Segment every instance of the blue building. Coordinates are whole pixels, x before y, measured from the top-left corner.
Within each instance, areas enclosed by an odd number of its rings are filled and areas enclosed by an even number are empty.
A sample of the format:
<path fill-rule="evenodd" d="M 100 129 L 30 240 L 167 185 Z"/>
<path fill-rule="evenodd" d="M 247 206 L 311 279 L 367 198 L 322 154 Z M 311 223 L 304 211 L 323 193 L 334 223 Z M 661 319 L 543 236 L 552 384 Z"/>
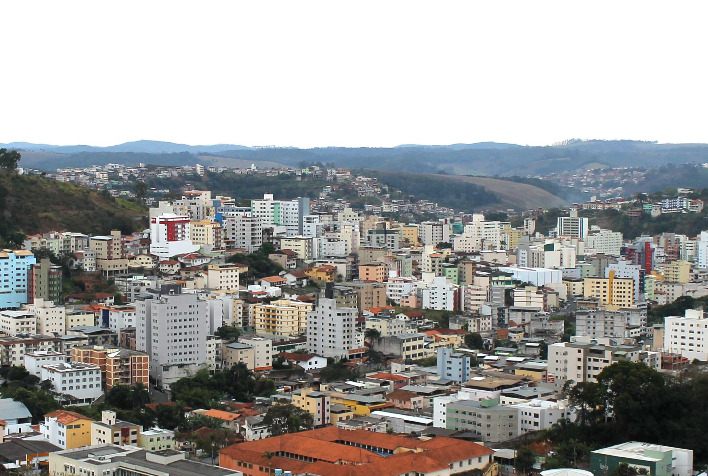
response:
<path fill-rule="evenodd" d="M 442 347 L 437 349 L 437 369 L 439 377 L 463 383 L 470 380 L 472 364 L 472 358 L 468 355 L 458 352 L 451 348 L 447 347 Z"/>
<path fill-rule="evenodd" d="M 31 251 L 25 250 L 2 250 L 0 253 L 0 309 L 15 309 L 28 302 L 29 273 L 32 265 L 37 263 L 35 257 Z"/>

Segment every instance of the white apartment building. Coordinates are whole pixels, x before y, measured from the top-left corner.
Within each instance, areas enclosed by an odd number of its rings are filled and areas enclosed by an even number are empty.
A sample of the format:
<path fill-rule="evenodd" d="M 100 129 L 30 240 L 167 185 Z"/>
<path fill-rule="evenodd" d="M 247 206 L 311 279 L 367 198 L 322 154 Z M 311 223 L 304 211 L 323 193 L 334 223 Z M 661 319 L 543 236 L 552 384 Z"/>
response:
<path fill-rule="evenodd" d="M 443 310 L 453 311 L 455 307 L 456 294 L 459 294 L 459 287 L 448 282 L 445 277 L 434 277 L 434 281 L 422 290 L 422 305 L 423 309 Z"/>
<path fill-rule="evenodd" d="M 190 294 L 181 294 L 178 287 L 173 293 L 154 294 L 149 297 L 144 297 L 136 302 L 137 317 L 136 336 L 136 350 L 146 352 L 150 357 L 150 374 L 159 384 L 167 387 L 176 380 L 207 364 L 207 336 L 209 332 L 209 315 L 207 303 Z"/>
<path fill-rule="evenodd" d="M 708 231 L 702 231 L 699 238 L 697 248 L 698 246 L 698 267 L 702 269 L 708 268 Z"/>
<path fill-rule="evenodd" d="M 132 305 L 125 305 L 123 306 L 114 306 L 103 310 L 104 314 L 107 314 L 108 320 L 108 328 L 115 332 L 119 332 L 123 329 L 136 327 L 136 308 Z"/>
<path fill-rule="evenodd" d="M 182 216 L 171 213 L 166 213 L 151 219 L 150 230 L 150 253 L 156 255 L 162 259 L 166 259 L 179 254 L 191 253 L 199 250 L 199 246 L 193 244 L 190 238 L 190 216 Z"/>
<path fill-rule="evenodd" d="M 286 226 L 287 236 L 294 236 L 303 234 L 303 223 L 302 218 L 310 214 L 310 202 L 308 198 L 300 198 L 293 200 L 286 201 L 280 200 L 274 200 L 273 194 L 264 194 L 264 199 L 251 200 L 251 215 L 259 220 L 262 227 L 266 227 L 275 225 Z"/>
<path fill-rule="evenodd" d="M 444 242 L 446 243 L 450 241 L 451 228 L 450 224 L 441 222 L 422 222 L 419 227 L 419 238 L 422 244 L 435 246 L 439 243 Z"/>
<path fill-rule="evenodd" d="M 536 399 L 511 405 L 509 406 L 518 410 L 518 435 L 551 428 L 556 423 L 566 418 L 572 421 L 575 419 L 575 412 L 563 401 L 552 401 Z"/>
<path fill-rule="evenodd" d="M 101 382 L 101 368 L 97 365 L 80 362 L 71 363 L 57 362 L 58 363 L 47 364 L 41 367 L 41 381 L 49 380 L 52 384 L 52 390 L 57 393 L 66 396 L 67 400 L 63 400 L 65 405 L 87 405 L 92 403 L 103 394 Z"/>
<path fill-rule="evenodd" d="M 216 264 L 207 266 L 207 286 L 212 289 L 234 291 L 238 291 L 240 286 L 240 273 L 244 268 L 235 264 Z"/>
<path fill-rule="evenodd" d="M 41 369 L 44 365 L 60 363 L 65 363 L 67 360 L 67 356 L 63 353 L 52 351 L 34 351 L 36 352 L 31 352 L 24 355 L 24 366 L 30 373 L 41 379 L 42 375 Z"/>
<path fill-rule="evenodd" d="M 606 229 L 600 229 L 596 230 L 591 230 L 585 240 L 587 249 L 592 249 L 597 253 L 616 256 L 620 256 L 622 244 L 623 244 L 623 234 L 620 232 L 616 232 Z"/>
<path fill-rule="evenodd" d="M 307 315 L 307 351 L 320 356 L 337 358 L 348 356 L 348 351 L 359 347 L 355 329 L 358 312 L 356 308 L 337 307 L 337 300 L 330 298 L 320 298 L 318 304 L 313 311 Z"/>
<path fill-rule="evenodd" d="M 66 310 L 64 306 L 56 306 L 53 301 L 48 301 L 38 298 L 31 304 L 26 305 L 27 311 L 35 315 L 37 326 L 37 333 L 44 335 L 53 335 L 60 336 L 66 334 Z"/>
<path fill-rule="evenodd" d="M 576 312 L 576 335 L 594 338 L 602 337 L 623 338 L 634 338 L 643 335 L 646 331 L 646 308 L 622 308 L 617 310 L 597 309 L 581 309 Z"/>
<path fill-rule="evenodd" d="M 708 322 L 702 310 L 685 310 L 685 317 L 675 316 L 666 317 L 664 327 L 664 351 L 681 355 L 691 361 L 695 359 L 703 362 L 708 361 Z"/>
<path fill-rule="evenodd" d="M 0 311 L 0 330 L 5 334 L 9 336 L 30 335 L 37 333 L 37 320 L 34 314 L 27 310 L 14 311 L 10 310 L 3 311 Z"/>
<path fill-rule="evenodd" d="M 589 230 L 589 219 L 580 217 L 577 216 L 577 210 L 571 210 L 569 217 L 558 217 L 556 229 L 558 236 L 567 236 L 574 237 L 585 240 Z"/>

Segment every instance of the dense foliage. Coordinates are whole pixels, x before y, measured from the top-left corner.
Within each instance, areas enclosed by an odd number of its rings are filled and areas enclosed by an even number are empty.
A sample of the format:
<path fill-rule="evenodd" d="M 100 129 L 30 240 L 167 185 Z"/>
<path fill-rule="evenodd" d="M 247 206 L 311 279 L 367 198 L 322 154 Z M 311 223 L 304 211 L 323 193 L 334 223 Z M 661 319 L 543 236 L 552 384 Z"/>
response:
<path fill-rule="evenodd" d="M 275 404 L 268 409 L 262 422 L 268 427 L 271 436 L 279 436 L 288 433 L 295 433 L 301 431 L 309 430 L 313 428 L 313 415 L 307 411 L 299 408 L 291 404 Z"/>
<path fill-rule="evenodd" d="M 227 261 L 231 263 L 240 263 L 248 266 L 248 272 L 246 276 L 248 282 L 250 283 L 258 279 L 269 276 L 275 276 L 284 269 L 268 258 L 268 255 L 274 251 L 273 243 L 265 243 L 259 247 L 258 252 L 247 254 L 235 254 L 229 257 Z"/>
<path fill-rule="evenodd" d="M 705 462 L 708 458 L 708 441 L 703 437 L 704 429 L 708 422 L 708 377 L 699 366 L 692 365 L 681 378 L 675 379 L 658 372 L 641 363 L 622 361 L 605 368 L 598 376 L 597 381 L 566 385 L 565 391 L 577 412 L 577 420 L 574 424 L 565 421 L 548 431 L 544 436 L 556 443 L 568 444 L 572 441 L 596 448 L 633 440 L 693 449 L 696 460 Z"/>
<path fill-rule="evenodd" d="M 272 380 L 256 377 L 250 369 L 243 363 L 238 363 L 229 369 L 216 371 L 211 376 L 208 370 L 200 370 L 194 376 L 183 378 L 171 385 L 172 397 L 173 401 L 180 403 L 193 408 L 216 408 L 220 406 L 219 401 L 223 399 L 233 399 L 244 402 L 252 402 L 256 396 L 269 396 L 275 393 L 275 385 Z"/>

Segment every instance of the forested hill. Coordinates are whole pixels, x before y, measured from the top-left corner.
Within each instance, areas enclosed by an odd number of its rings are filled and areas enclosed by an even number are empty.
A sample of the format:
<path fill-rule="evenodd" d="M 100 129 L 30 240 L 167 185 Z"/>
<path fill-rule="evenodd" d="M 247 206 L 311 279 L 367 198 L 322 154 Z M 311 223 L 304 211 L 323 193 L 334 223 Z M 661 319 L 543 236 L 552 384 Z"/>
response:
<path fill-rule="evenodd" d="M 0 172 L 0 235 L 5 238 L 14 232 L 31 234 L 55 230 L 99 234 L 107 234 L 113 229 L 118 229 L 125 233 L 145 229 L 147 225 L 147 210 L 136 203 L 121 199 L 115 199 L 106 193 L 94 191 L 87 188 L 37 177 L 19 175 L 13 172 Z"/>

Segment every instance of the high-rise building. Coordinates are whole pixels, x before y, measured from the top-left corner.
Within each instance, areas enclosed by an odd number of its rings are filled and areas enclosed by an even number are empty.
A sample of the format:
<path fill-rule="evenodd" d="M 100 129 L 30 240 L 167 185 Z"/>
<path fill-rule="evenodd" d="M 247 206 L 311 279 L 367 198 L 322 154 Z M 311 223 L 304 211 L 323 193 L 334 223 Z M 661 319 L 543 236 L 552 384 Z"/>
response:
<path fill-rule="evenodd" d="M 358 313 L 357 308 L 338 307 L 329 289 L 325 293 L 329 297 L 320 298 L 318 303 L 314 310 L 307 315 L 307 351 L 321 356 L 335 358 L 348 356 L 348 351 L 359 347 L 356 335 L 356 320 Z"/>
<path fill-rule="evenodd" d="M 28 299 L 28 303 L 32 303 L 37 299 L 41 299 L 45 301 L 50 301 L 59 304 L 63 304 L 62 289 L 62 281 L 63 275 L 61 266 L 56 265 L 52 265 L 48 258 L 44 258 L 40 262 L 32 265 L 28 276 L 29 280 Z"/>
<path fill-rule="evenodd" d="M 160 292 L 144 295 L 136 303 L 136 350 L 146 352 L 150 357 L 150 373 L 158 384 L 167 387 L 175 381 L 204 366 L 207 360 L 207 337 L 209 330 L 209 315 L 207 302 L 198 299 L 194 294 L 182 294 L 180 286 L 163 286 Z"/>
<path fill-rule="evenodd" d="M 578 238 L 585 241 L 589 228 L 589 219 L 587 218 L 577 216 L 577 210 L 572 209 L 569 217 L 558 217 L 556 229 L 558 236 L 568 236 Z"/>
<path fill-rule="evenodd" d="M 302 235 L 304 230 L 304 217 L 310 214 L 310 199 L 301 197 L 293 200 L 274 200 L 273 194 L 264 194 L 264 199 L 251 200 L 251 215 L 259 220 L 263 227 L 277 225 L 286 227 L 288 236 Z"/>
<path fill-rule="evenodd" d="M 675 353 L 680 355 L 691 361 L 695 359 L 703 362 L 708 361 L 708 320 L 705 316 L 703 310 L 692 310 L 690 309 L 685 311 L 685 316 L 671 316 L 665 318 L 664 333 L 664 352 Z"/>
<path fill-rule="evenodd" d="M 702 269 L 708 268 L 708 231 L 702 231 L 698 243 L 698 267 Z"/>
<path fill-rule="evenodd" d="M 4 277 L 0 285 L 0 309 L 18 308 L 23 304 L 28 303 L 28 288 L 29 274 L 32 265 L 36 263 L 35 257 L 30 251 L 24 250 L 2 250 L 0 253 L 0 274 Z"/>
<path fill-rule="evenodd" d="M 169 258 L 175 255 L 194 252 L 199 250 L 199 246 L 193 244 L 190 238 L 190 220 L 189 216 L 181 216 L 169 213 L 152 218 L 150 228 L 150 253 L 158 256 L 161 258 Z"/>
<path fill-rule="evenodd" d="M 37 328 L 36 332 L 41 335 L 47 335 L 62 336 L 66 334 L 66 310 L 64 306 L 58 306 L 53 302 L 38 298 L 33 303 L 26 306 L 27 310 L 35 316 L 36 320 Z"/>
<path fill-rule="evenodd" d="M 250 253 L 256 252 L 263 242 L 263 231 L 261 222 L 258 217 L 254 217 L 240 213 L 225 212 L 222 219 L 222 223 L 224 230 L 224 244 L 227 249 L 243 249 Z"/>

